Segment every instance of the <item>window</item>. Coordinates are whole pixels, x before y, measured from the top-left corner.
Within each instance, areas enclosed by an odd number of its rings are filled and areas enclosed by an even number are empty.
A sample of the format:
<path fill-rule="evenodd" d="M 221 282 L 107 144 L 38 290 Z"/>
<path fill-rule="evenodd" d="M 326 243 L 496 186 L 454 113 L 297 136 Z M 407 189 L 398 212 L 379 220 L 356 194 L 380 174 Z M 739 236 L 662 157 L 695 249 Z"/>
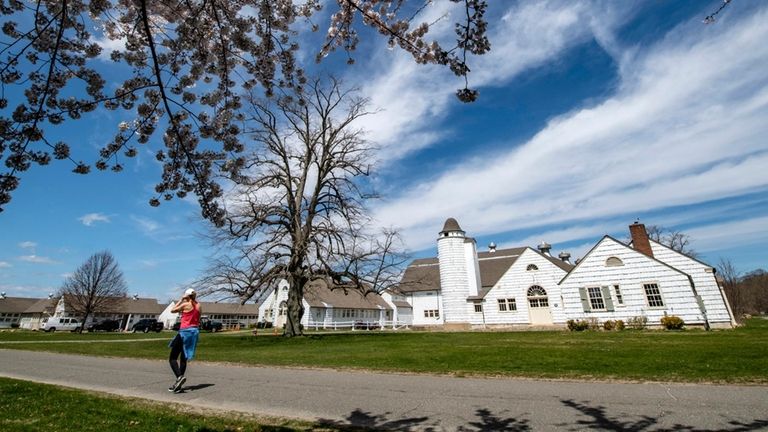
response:
<path fill-rule="evenodd" d="M 529 304 L 531 308 L 539 308 L 548 307 L 548 299 L 546 291 L 542 287 L 537 285 L 532 285 L 527 291 L 527 295 Z"/>
<path fill-rule="evenodd" d="M 619 285 L 613 285 L 616 298 L 618 305 L 624 305 L 623 298 Z"/>
<path fill-rule="evenodd" d="M 507 299 L 498 299 L 498 303 L 499 311 L 503 312 L 512 311 L 516 311 L 516 302 L 514 298 L 509 298 Z"/>
<path fill-rule="evenodd" d="M 616 257 L 610 257 L 606 260 L 605 264 L 607 267 L 611 267 L 624 266 L 623 262 L 620 258 Z"/>
<path fill-rule="evenodd" d="M 654 283 L 649 284 L 645 284 L 643 285 L 648 304 L 651 307 L 663 307 L 664 305 L 663 301 L 658 284 Z"/>
<path fill-rule="evenodd" d="M 538 267 L 534 264 L 529 264 L 526 269 L 526 271 L 534 271 L 538 270 Z"/>
<path fill-rule="evenodd" d="M 483 311 L 483 309 L 482 304 L 477 303 L 475 304 L 474 305 L 474 311 L 477 313 L 479 313 Z"/>
<path fill-rule="evenodd" d="M 435 310 L 425 310 L 424 313 L 425 318 L 439 318 L 439 310 L 437 309 L 433 309 Z"/>
<path fill-rule="evenodd" d="M 588 292 L 591 310 L 604 310 L 606 309 L 604 300 L 602 295 L 602 291 L 600 287 L 589 287 Z"/>
<path fill-rule="evenodd" d="M 287 302 L 284 301 L 280 303 L 278 311 L 278 315 L 281 316 L 286 316 L 287 314 Z"/>

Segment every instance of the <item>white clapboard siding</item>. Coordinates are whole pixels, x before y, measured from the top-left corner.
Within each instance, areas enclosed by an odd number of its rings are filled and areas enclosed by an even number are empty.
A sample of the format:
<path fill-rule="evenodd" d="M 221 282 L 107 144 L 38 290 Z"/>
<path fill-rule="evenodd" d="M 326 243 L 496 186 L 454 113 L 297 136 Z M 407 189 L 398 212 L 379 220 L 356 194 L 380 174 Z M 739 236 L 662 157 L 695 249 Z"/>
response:
<path fill-rule="evenodd" d="M 713 267 L 693 259 L 655 241 L 651 241 L 651 245 L 655 258 L 668 264 L 690 275 L 693 279 L 696 291 L 702 299 L 706 309 L 708 319 L 710 323 L 732 323 L 732 318 L 726 305 L 723 294 L 717 284 Z"/>
<path fill-rule="evenodd" d="M 472 272 L 466 267 L 469 261 L 466 256 L 469 250 L 464 243 L 468 240 L 463 236 L 450 236 L 438 238 L 438 255 L 440 274 L 440 284 L 442 300 L 441 319 L 448 323 L 465 323 L 470 321 L 467 312 L 467 300 L 470 290 L 470 277 Z M 414 325 L 417 312 L 414 305 Z"/>
<path fill-rule="evenodd" d="M 527 299 L 527 290 L 533 285 L 538 285 L 546 290 L 554 324 L 565 324 L 565 316 L 558 283 L 567 273 L 558 267 L 546 258 L 532 249 L 527 248 L 485 296 L 484 309 L 485 323 L 489 325 L 507 325 L 530 324 L 529 307 Z M 499 311 L 498 300 L 514 298 L 517 309 L 516 311 Z M 526 270 L 529 264 L 535 264 L 539 269 L 531 271 Z"/>
<path fill-rule="evenodd" d="M 564 301 L 566 319 L 581 319 L 596 318 L 601 321 L 621 319 L 625 321 L 631 317 L 640 316 L 648 317 L 648 325 L 660 325 L 660 320 L 665 314 L 678 316 L 690 324 L 703 324 L 703 316 L 693 293 L 688 275 L 663 263 L 642 254 L 606 235 L 559 284 Z M 610 286 L 619 285 L 625 305 L 619 306 L 613 289 L 609 290 L 615 311 L 584 311 L 580 288 Z M 656 283 L 659 287 L 664 303 L 663 307 L 648 307 L 643 285 L 647 283 Z M 610 257 L 617 257 L 623 262 L 623 266 L 606 266 L 606 260 Z"/>
<path fill-rule="evenodd" d="M 422 291 L 418 292 L 413 292 L 409 297 L 409 302 L 412 306 L 413 319 L 412 323 L 417 326 L 428 325 L 439 325 L 443 324 L 443 308 L 441 296 L 439 291 Z M 439 310 L 439 317 L 425 317 L 425 310 Z"/>

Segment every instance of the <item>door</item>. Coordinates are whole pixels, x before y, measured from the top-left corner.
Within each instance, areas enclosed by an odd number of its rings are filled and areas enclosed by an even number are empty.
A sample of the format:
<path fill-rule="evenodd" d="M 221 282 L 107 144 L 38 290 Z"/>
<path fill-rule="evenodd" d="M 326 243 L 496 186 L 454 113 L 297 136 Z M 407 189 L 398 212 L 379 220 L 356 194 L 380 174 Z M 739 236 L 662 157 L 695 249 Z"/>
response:
<path fill-rule="evenodd" d="M 552 320 L 551 311 L 549 305 L 547 293 L 543 288 L 537 285 L 533 285 L 528 289 L 527 294 L 529 309 L 530 323 L 533 325 L 552 325 Z"/>

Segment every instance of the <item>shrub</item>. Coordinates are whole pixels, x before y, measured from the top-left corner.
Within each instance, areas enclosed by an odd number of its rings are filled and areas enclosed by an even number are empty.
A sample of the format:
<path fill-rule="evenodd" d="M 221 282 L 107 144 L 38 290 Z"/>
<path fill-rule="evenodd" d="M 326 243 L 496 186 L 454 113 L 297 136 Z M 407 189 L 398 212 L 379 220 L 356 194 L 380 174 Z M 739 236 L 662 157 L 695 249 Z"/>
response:
<path fill-rule="evenodd" d="M 615 323 L 615 329 L 619 331 L 621 331 L 625 329 L 625 324 L 623 320 L 617 320 Z"/>
<path fill-rule="evenodd" d="M 669 330 L 678 330 L 682 329 L 684 325 L 684 320 L 677 316 L 671 315 L 662 317 L 660 321 L 662 326 Z"/>
<path fill-rule="evenodd" d="M 600 330 L 601 327 L 599 322 L 597 318 L 592 317 L 588 319 L 588 323 L 589 329 L 595 331 Z"/>
<path fill-rule="evenodd" d="M 632 317 L 627 320 L 627 324 L 630 328 L 634 329 L 641 330 L 646 328 L 648 319 L 644 316 L 634 316 L 636 317 Z"/>
<path fill-rule="evenodd" d="M 20 326 L 20 324 L 18 323 L 11 323 L 11 328 L 14 329 L 18 329 Z"/>
<path fill-rule="evenodd" d="M 567 328 L 571 331 L 583 331 L 588 329 L 589 327 L 589 323 L 585 320 L 568 320 L 567 323 Z"/>
<path fill-rule="evenodd" d="M 611 331 L 615 329 L 616 325 L 615 321 L 611 320 L 608 320 L 603 323 L 603 329 L 607 331 Z"/>

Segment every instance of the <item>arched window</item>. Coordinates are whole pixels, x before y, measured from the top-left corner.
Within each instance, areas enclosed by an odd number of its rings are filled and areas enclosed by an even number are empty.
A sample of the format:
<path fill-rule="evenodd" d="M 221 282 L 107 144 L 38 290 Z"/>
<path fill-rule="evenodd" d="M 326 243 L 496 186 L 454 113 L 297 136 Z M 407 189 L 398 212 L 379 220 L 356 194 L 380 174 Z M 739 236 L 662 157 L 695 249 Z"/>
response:
<path fill-rule="evenodd" d="M 534 271 L 538 270 L 538 267 L 534 264 L 529 264 L 526 269 L 528 271 Z"/>
<path fill-rule="evenodd" d="M 278 310 L 279 316 L 283 316 L 287 315 L 287 303 L 288 302 L 284 301 L 280 303 L 279 308 L 279 312 Z"/>
<path fill-rule="evenodd" d="M 624 266 L 623 262 L 620 258 L 611 256 L 607 259 L 606 260 L 605 264 L 607 267 L 611 267 Z"/>
<path fill-rule="evenodd" d="M 529 304 L 531 308 L 539 308 L 548 307 L 548 298 L 545 289 L 537 285 L 532 285 L 527 291 L 527 295 Z"/>

